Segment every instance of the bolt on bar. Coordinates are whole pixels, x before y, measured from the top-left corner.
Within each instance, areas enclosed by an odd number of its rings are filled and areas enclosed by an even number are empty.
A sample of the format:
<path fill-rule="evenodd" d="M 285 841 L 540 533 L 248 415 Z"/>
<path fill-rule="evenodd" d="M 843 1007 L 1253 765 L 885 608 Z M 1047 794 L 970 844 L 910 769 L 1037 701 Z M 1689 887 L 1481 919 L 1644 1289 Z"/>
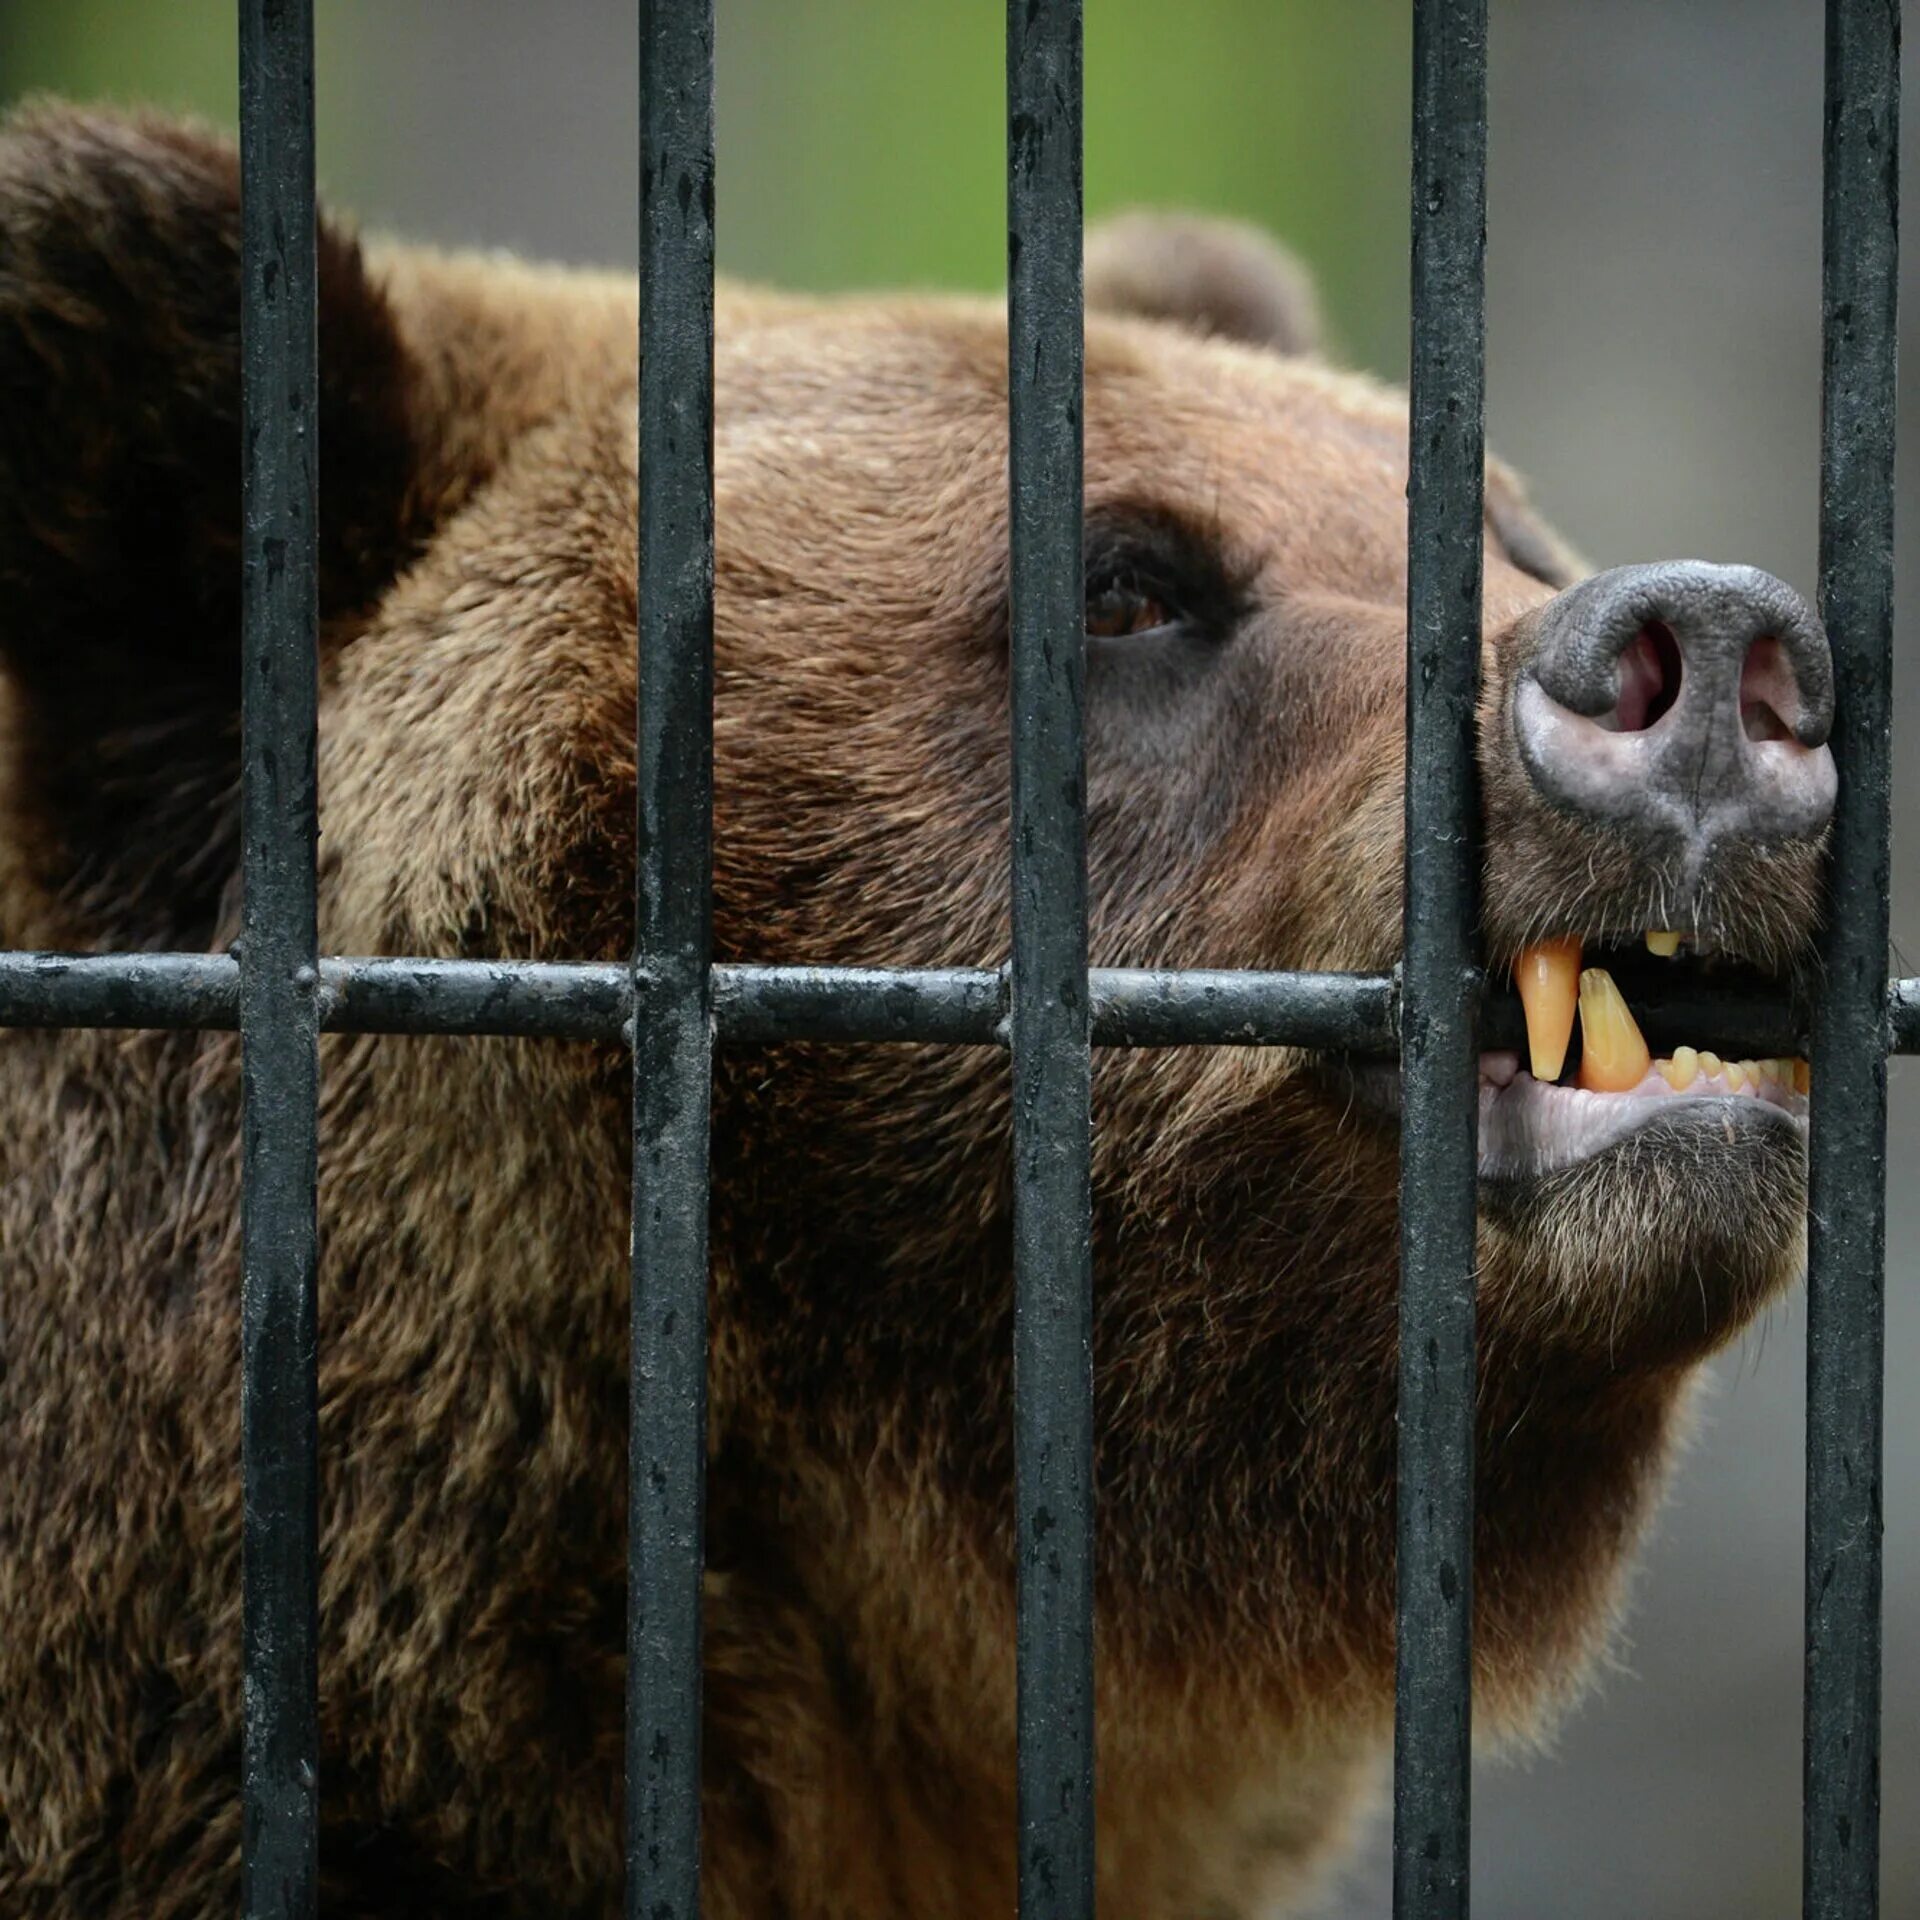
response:
<path fill-rule="evenodd" d="M 626 1803 L 629 1920 L 695 1920 L 700 1902 L 701 1597 L 704 1523 L 711 1050 L 710 918 L 712 769 L 714 176 L 712 0 L 644 0 L 641 8 L 640 419 L 637 903 L 632 998 L 634 1086 Z"/>
<path fill-rule="evenodd" d="M 1880 1761 L 1887 986 L 1897 280 L 1899 20 L 1898 0 L 1829 0 L 1826 17 L 1820 608 L 1833 650 L 1837 693 L 1833 744 L 1842 777 L 1832 832 L 1823 991 L 1815 1007 L 1810 1127 L 1803 1909 L 1809 1920 L 1868 1920 L 1878 1912 Z"/>
<path fill-rule="evenodd" d="M 243 598 L 243 912 L 237 999 L 243 1078 L 243 1907 L 250 1920 L 309 1920 L 316 1910 L 318 1829 L 316 1219 L 318 970 L 316 942 L 317 478 L 316 238 L 311 0 L 242 0 L 239 11 L 242 226 Z"/>
<path fill-rule="evenodd" d="M 1010 505 L 1011 509 L 1012 907 L 1011 1033 L 1013 1090 L 1018 1702 L 1019 1910 L 1024 1920 L 1089 1920 L 1093 1910 L 1093 1559 L 1090 1166 L 1090 1015 L 1084 827 L 1082 433 L 1082 0 L 1009 0 L 1007 16 Z"/>
<path fill-rule="evenodd" d="M 1486 0 L 1421 0 L 1414 13 L 1405 917 L 1401 1034 L 1402 1096 L 1393 1910 L 1397 1920 L 1462 1920 L 1468 1914 L 1477 1168 L 1477 792 L 1474 763 L 1482 574 Z"/>

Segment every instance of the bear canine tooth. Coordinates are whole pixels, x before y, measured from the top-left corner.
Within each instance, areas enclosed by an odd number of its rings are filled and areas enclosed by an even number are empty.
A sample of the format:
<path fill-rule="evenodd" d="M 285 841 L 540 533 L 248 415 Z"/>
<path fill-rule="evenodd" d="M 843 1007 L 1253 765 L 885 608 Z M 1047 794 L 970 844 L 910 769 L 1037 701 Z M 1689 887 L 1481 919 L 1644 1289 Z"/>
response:
<path fill-rule="evenodd" d="M 1579 974 L 1579 1008 L 1583 1038 L 1583 1057 L 1576 1084 L 1589 1091 L 1623 1092 L 1639 1085 L 1651 1068 L 1651 1057 L 1641 1032 L 1608 970 L 1593 967 Z"/>
<path fill-rule="evenodd" d="M 1514 965 L 1514 977 L 1526 1017 L 1531 1074 L 1543 1083 L 1556 1082 L 1564 1067 L 1578 1003 L 1582 943 L 1578 937 L 1570 936 L 1531 943 L 1522 949 Z"/>

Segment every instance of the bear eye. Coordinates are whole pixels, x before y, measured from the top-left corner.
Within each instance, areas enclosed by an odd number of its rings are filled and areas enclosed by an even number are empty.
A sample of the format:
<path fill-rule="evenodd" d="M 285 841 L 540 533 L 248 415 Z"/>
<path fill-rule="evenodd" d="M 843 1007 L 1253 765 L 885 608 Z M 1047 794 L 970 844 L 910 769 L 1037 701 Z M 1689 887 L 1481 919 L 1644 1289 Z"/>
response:
<path fill-rule="evenodd" d="M 1086 600 L 1085 630 L 1089 638 L 1111 639 L 1147 633 L 1173 624 L 1175 617 L 1165 600 L 1150 588 L 1132 580 L 1115 580 L 1105 584 L 1091 583 Z"/>
<path fill-rule="evenodd" d="M 1148 510 L 1118 511 L 1110 508 L 1091 517 L 1087 532 L 1084 609 L 1088 641 L 1115 642 L 1155 636 L 1219 642 L 1232 631 L 1245 610 L 1244 586 L 1228 576 L 1210 540 L 1177 517 Z"/>

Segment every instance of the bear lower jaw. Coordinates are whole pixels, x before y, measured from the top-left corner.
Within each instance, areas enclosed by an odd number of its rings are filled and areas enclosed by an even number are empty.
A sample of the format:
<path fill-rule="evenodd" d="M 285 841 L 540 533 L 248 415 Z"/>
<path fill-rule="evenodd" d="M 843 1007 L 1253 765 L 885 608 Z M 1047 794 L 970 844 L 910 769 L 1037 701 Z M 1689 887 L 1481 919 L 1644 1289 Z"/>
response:
<path fill-rule="evenodd" d="M 1511 1056 L 1483 1055 L 1479 1100 L 1479 1168 L 1482 1181 L 1528 1180 L 1590 1162 L 1650 1125 L 1680 1147 L 1693 1129 L 1712 1129 L 1734 1144 L 1750 1130 L 1785 1129 L 1804 1139 L 1809 1101 L 1789 1080 L 1752 1075 L 1732 1084 L 1725 1078 L 1701 1076 L 1682 1089 L 1654 1067 L 1633 1088 L 1609 1092 L 1543 1082 L 1509 1064 Z"/>
<path fill-rule="evenodd" d="M 1753 1072 L 1740 1077 L 1702 1075 L 1680 1088 L 1667 1073 L 1652 1067 L 1637 1085 L 1617 1093 L 1544 1082 L 1520 1068 L 1516 1054 L 1491 1051 L 1481 1056 L 1478 1123 L 1478 1168 L 1482 1185 L 1510 1189 L 1590 1164 L 1651 1127 L 1656 1139 L 1685 1154 L 1690 1136 L 1709 1132 L 1734 1147 L 1766 1138 L 1791 1140 L 1804 1148 L 1809 1102 L 1789 1079 Z M 1394 1066 L 1358 1062 L 1349 1069 L 1350 1088 L 1360 1104 L 1382 1118 L 1399 1120 L 1400 1075 Z"/>
<path fill-rule="evenodd" d="M 1480 1112 L 1480 1295 L 1484 1330 L 1537 1354 L 1549 1350 L 1598 1362 L 1601 1378 L 1692 1364 L 1728 1342 L 1804 1271 L 1807 1174 L 1805 1100 L 1782 1088 L 1736 1094 L 1700 1089 L 1607 1095 L 1544 1085 L 1508 1072 L 1506 1085 L 1483 1085 Z M 1385 1119 L 1398 1106 L 1394 1069 L 1361 1067 L 1347 1089 L 1347 1107 L 1361 1102 Z"/>
<path fill-rule="evenodd" d="M 1589 1157 L 1541 1174 L 1481 1180 L 1482 1293 L 1489 1319 L 1532 1346 L 1552 1345 L 1599 1363 L 1602 1376 L 1694 1363 L 1724 1345 L 1801 1275 L 1805 1256 L 1806 1160 L 1804 1122 L 1769 1101 L 1712 1097 L 1660 1105 Z"/>

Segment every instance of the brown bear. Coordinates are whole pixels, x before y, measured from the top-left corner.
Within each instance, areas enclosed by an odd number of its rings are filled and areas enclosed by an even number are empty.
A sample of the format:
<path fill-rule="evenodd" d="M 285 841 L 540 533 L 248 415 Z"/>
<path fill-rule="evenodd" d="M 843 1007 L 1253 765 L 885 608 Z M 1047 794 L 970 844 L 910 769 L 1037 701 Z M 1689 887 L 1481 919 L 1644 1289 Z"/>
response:
<path fill-rule="evenodd" d="M 1794 1063 L 1648 1054 L 1630 1003 L 1655 966 L 1789 973 L 1808 949 L 1831 789 L 1829 663 L 1813 616 L 1767 575 L 1690 563 L 1586 579 L 1498 466 L 1488 469 L 1482 728 L 1485 951 L 1527 989 L 1529 1051 L 1484 1056 L 1475 1701 L 1489 1738 L 1532 1729 L 1571 1695 L 1605 1637 L 1700 1364 L 1797 1273 L 1802 1249 L 1804 1074 Z M 338 1037 L 324 1043 L 321 1142 L 322 1871 L 330 1916 L 607 1916 L 620 1904 L 629 1083 L 622 1051 L 495 1039 Z M 705 1845 L 711 1916 L 961 1919 L 1012 1908 L 1014 1875 L 1008 1072 L 997 1050 L 795 1045 L 722 1052 L 715 1077 Z M 1281 1912 L 1303 1895 L 1377 1775 L 1391 1725 L 1397 1160 L 1391 1069 L 1282 1049 L 1103 1051 L 1095 1083 L 1099 1894 L 1111 1920 Z M 321 940 L 325 952 L 618 959 L 629 949 L 634 851 L 637 295 L 629 280 L 359 244 L 330 225 L 321 240 Z M 1406 416 L 1400 397 L 1316 359 L 1298 275 L 1257 235 L 1139 219 L 1090 241 L 1086 393 L 1089 852 L 1096 964 L 1390 970 L 1400 920 Z M 5 1920 L 195 1920 L 234 1911 L 239 1867 L 238 1091 L 232 1035 L 16 1032 L 0 1040 L 0 1904 Z M 237 932 L 238 173 L 223 142 L 171 122 L 37 107 L 0 139 L 0 946 L 220 950 Z M 1008 945 L 1005 324 L 996 300 L 804 300 L 723 288 L 717 364 L 716 954 L 733 961 L 998 965 Z"/>

